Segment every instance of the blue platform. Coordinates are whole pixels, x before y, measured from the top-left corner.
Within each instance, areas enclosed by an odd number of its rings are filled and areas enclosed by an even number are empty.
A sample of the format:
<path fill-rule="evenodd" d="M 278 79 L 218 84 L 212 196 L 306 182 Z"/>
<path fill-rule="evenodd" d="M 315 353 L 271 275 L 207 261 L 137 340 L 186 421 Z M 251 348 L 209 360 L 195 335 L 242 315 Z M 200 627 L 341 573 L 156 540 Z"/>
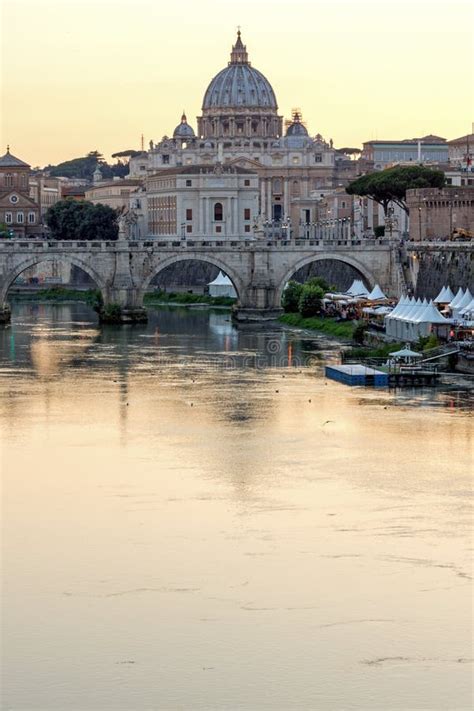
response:
<path fill-rule="evenodd" d="M 348 365 L 328 366 L 325 367 L 325 373 L 326 377 L 351 386 L 365 386 L 388 387 L 389 383 L 389 377 L 387 373 L 365 366 L 358 364 L 346 364 Z"/>

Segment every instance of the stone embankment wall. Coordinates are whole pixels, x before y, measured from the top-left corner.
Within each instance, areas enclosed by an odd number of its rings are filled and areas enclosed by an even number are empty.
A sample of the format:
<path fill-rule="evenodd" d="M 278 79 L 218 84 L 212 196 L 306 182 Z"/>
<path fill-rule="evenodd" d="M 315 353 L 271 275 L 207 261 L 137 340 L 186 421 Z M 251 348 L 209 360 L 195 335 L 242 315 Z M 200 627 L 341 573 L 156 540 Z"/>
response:
<path fill-rule="evenodd" d="M 474 293 L 474 251 L 467 252 L 431 252 L 423 253 L 418 256 L 418 268 L 415 295 L 420 297 L 435 298 L 444 285 L 449 285 L 454 292 L 460 287 L 464 288 L 469 287 L 470 291 Z"/>
<path fill-rule="evenodd" d="M 314 262 L 304 267 L 296 272 L 293 279 L 302 283 L 313 277 L 323 277 L 331 286 L 335 286 L 337 290 L 343 292 L 347 290 L 355 279 L 360 279 L 365 283 L 363 276 L 353 267 L 338 260 L 329 259 L 324 261 Z M 375 285 L 370 285 L 366 283 L 365 286 L 370 288 Z"/>

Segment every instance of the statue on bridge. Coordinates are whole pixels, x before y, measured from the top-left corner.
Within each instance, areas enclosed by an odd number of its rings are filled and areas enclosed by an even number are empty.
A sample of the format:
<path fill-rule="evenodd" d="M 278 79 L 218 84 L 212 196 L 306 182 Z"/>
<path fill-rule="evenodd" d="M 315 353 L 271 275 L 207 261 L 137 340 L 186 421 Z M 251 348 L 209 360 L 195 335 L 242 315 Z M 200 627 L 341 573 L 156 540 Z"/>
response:
<path fill-rule="evenodd" d="M 135 210 L 124 206 L 119 211 L 118 219 L 119 231 L 118 238 L 124 240 L 128 240 L 133 238 L 133 227 L 137 224 L 138 220 L 138 216 Z"/>

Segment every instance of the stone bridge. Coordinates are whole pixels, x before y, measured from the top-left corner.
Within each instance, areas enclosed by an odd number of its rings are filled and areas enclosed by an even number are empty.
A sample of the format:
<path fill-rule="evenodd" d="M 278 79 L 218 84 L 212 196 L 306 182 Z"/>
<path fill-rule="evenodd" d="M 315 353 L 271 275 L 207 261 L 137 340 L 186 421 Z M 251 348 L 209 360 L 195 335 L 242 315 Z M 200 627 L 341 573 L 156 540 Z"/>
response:
<path fill-rule="evenodd" d="M 371 288 L 376 282 L 389 294 L 397 296 L 403 288 L 400 278 L 399 250 L 397 244 L 386 239 L 342 240 L 292 239 L 288 240 L 208 241 L 189 241 L 163 242 L 152 240 L 104 242 L 100 241 L 0 240 L 0 320 L 7 321 L 9 317 L 7 294 L 11 285 L 23 271 L 45 260 L 65 260 L 87 273 L 101 290 L 104 306 L 117 304 L 121 307 L 122 321 L 146 320 L 143 298 L 153 278 L 165 268 L 183 260 L 194 260 L 206 262 L 216 266 L 230 277 L 239 296 L 234 315 L 239 322 L 275 319 L 281 311 L 281 296 L 286 283 L 298 269 L 318 260 L 338 260 L 353 267 Z"/>

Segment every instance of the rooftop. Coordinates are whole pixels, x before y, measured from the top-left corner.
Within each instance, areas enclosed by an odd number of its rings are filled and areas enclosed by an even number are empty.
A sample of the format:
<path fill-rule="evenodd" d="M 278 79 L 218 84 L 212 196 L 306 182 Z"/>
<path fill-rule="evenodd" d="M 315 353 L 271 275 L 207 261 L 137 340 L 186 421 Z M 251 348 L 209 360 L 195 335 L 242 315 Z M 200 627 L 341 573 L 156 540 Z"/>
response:
<path fill-rule="evenodd" d="M 30 165 L 11 154 L 9 146 L 7 146 L 7 151 L 0 159 L 0 167 L 9 167 L 16 168 L 14 167 L 30 168 Z"/>

